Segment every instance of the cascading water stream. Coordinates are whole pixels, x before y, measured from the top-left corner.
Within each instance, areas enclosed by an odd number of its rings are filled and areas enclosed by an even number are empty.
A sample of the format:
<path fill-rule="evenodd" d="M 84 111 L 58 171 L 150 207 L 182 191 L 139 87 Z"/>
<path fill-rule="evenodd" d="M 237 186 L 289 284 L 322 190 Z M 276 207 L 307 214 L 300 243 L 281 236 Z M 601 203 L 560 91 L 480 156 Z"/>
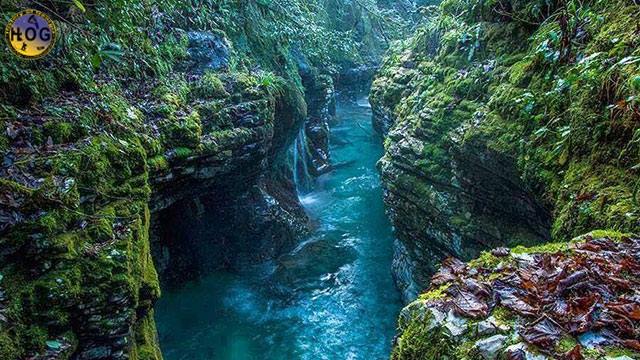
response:
<path fill-rule="evenodd" d="M 216 272 L 176 290 L 166 289 L 156 308 L 156 316 L 161 346 L 166 360 L 237 360 L 262 359 L 266 360 L 315 359 L 343 360 L 348 359 L 388 359 L 401 301 L 391 276 L 393 234 L 384 210 L 380 180 L 375 166 L 382 154 L 382 145 L 371 129 L 371 109 L 365 104 L 339 104 L 336 125 L 332 126 L 330 151 L 334 170 L 313 181 L 309 175 L 306 142 L 303 132 L 298 135 L 292 150 L 293 169 L 302 204 L 316 225 L 312 234 L 301 241 L 295 249 L 277 259 L 246 268 L 238 273 Z"/>
<path fill-rule="evenodd" d="M 312 178 L 309 171 L 310 158 L 305 128 L 303 126 L 300 130 L 296 138 L 292 147 L 292 167 L 294 183 L 299 194 L 307 192 L 312 187 Z"/>

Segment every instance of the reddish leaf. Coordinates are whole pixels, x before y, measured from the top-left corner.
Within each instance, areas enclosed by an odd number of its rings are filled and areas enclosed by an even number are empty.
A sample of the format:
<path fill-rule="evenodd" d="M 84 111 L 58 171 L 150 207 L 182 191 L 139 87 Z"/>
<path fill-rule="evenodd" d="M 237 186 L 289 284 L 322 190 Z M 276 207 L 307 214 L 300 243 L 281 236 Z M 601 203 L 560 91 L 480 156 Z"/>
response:
<path fill-rule="evenodd" d="M 451 257 L 444 260 L 441 267 L 437 273 L 432 277 L 431 284 L 435 286 L 439 286 L 450 282 L 456 279 L 456 275 L 459 275 L 464 273 L 466 269 L 466 265 L 461 261 L 457 259 Z"/>
<path fill-rule="evenodd" d="M 507 360 L 526 360 L 527 357 L 525 351 L 524 351 L 521 349 L 517 349 L 515 350 L 508 350 L 507 353 Z"/>
<path fill-rule="evenodd" d="M 610 303 L 606 304 L 606 307 L 615 313 L 623 316 L 633 320 L 640 320 L 640 304 L 633 302 L 619 302 L 615 303 Z"/>
<path fill-rule="evenodd" d="M 493 289 L 502 305 L 523 315 L 532 316 L 538 312 L 537 308 L 532 306 L 526 302 L 518 296 L 518 290 L 514 288 L 507 285 L 500 281 L 496 281 L 493 285 Z"/>
<path fill-rule="evenodd" d="M 454 304 L 456 312 L 459 315 L 472 318 L 479 318 L 488 316 L 488 306 L 486 302 L 480 299 L 475 295 L 471 293 L 464 291 L 458 291 L 458 293 L 454 299 Z"/>
<path fill-rule="evenodd" d="M 524 340 L 531 344 L 544 348 L 553 348 L 562 335 L 564 330 L 554 321 L 545 315 L 528 327 L 520 334 Z"/>
<path fill-rule="evenodd" d="M 573 349 L 563 355 L 562 360 L 583 360 L 584 358 L 581 353 L 581 347 L 580 345 L 576 345 Z"/>
<path fill-rule="evenodd" d="M 640 341 L 635 339 L 633 340 L 624 340 L 622 341 L 623 345 L 634 350 L 639 351 L 640 351 Z"/>
<path fill-rule="evenodd" d="M 580 270 L 559 281 L 557 289 L 558 292 L 561 293 L 579 284 L 584 283 L 588 280 L 589 276 L 588 272 L 585 270 Z"/>

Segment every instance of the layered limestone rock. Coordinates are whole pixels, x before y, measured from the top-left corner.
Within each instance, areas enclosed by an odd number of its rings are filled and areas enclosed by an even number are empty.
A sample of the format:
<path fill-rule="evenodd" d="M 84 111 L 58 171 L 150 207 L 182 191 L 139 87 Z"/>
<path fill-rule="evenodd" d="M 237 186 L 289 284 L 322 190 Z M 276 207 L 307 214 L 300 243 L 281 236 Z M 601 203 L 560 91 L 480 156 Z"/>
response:
<path fill-rule="evenodd" d="M 379 163 L 385 188 L 385 201 L 389 209 L 389 215 L 402 242 L 396 242 L 394 265 L 397 282 L 406 299 L 415 298 L 417 289 L 424 288 L 440 260 L 448 256 L 454 256 L 467 259 L 477 256 L 482 249 L 521 243 L 533 244 L 549 240 L 549 214 L 525 188 L 513 167 L 507 159 L 489 150 L 482 144 L 453 144 L 447 149 L 451 157 L 442 165 L 448 175 L 440 177 L 423 164 L 425 154 L 429 151 L 425 146 L 431 140 L 418 131 L 414 132 L 406 127 L 396 127 L 388 135 L 389 143 L 384 157 Z"/>
<path fill-rule="evenodd" d="M 31 72 L 32 80 L 6 85 L 42 98 L 36 106 L 3 97 L 3 167 L 1 171 L 0 311 L 0 359 L 161 359 L 153 317 L 153 304 L 160 294 L 158 278 L 152 257 L 150 234 L 152 220 L 165 210 L 192 198 L 217 190 L 235 198 L 231 202 L 245 201 L 255 210 L 243 210 L 264 225 L 256 230 L 274 235 L 265 237 L 265 247 L 277 247 L 305 229 L 306 217 L 299 206 L 293 187 L 272 186 L 277 155 L 283 157 L 293 138 L 282 129 L 300 127 L 306 115 L 302 92 L 280 77 L 263 72 L 225 71 L 231 59 L 229 43 L 221 34 L 199 33 L 157 39 L 164 53 L 146 59 L 154 63 L 156 75 L 175 65 L 174 73 L 123 83 L 98 76 L 94 83 L 82 78 L 71 78 L 62 82 L 60 94 L 44 98 L 37 93 L 58 82 L 48 73 Z M 5 63 L 10 75 L 15 69 L 14 58 Z M 38 81 L 49 76 L 50 83 Z"/>
<path fill-rule="evenodd" d="M 373 84 L 371 96 L 375 127 L 385 135 L 385 154 L 379 165 L 385 187 L 385 200 L 398 237 L 394 267 L 397 282 L 407 300 L 413 299 L 425 287 L 440 262 L 449 255 L 469 261 L 488 248 L 565 240 L 597 228 L 634 232 L 638 230 L 637 194 L 638 133 L 638 115 L 636 98 L 640 89 L 633 79 L 639 76 L 637 65 L 628 61 L 637 58 L 639 49 L 632 18 L 624 15 L 638 10 L 637 5 L 627 1 L 571 3 L 569 14 L 562 5 L 512 1 L 498 3 L 446 1 L 442 5 L 423 8 L 425 19 L 412 38 L 398 44 L 387 57 Z M 599 21 L 588 21 L 589 16 L 599 17 Z"/>
<path fill-rule="evenodd" d="M 195 151 L 178 160 L 176 156 L 180 149 L 170 149 L 153 159 L 170 165 L 166 168 L 158 168 L 151 178 L 153 190 L 151 201 L 154 221 L 152 245 L 154 257 L 161 276 L 177 284 L 217 268 L 229 267 L 238 269 L 250 263 L 272 258 L 291 246 L 306 231 L 307 217 L 299 203 L 285 160 L 291 143 L 291 128 L 301 127 L 306 115 L 306 107 L 301 94 L 294 88 L 288 88 L 275 98 L 266 93 L 255 93 L 241 100 L 230 97 L 214 100 L 195 100 L 192 105 L 205 115 L 200 117 L 203 132 L 199 145 L 206 151 Z M 227 86 L 225 91 L 234 92 L 233 87 Z"/>
<path fill-rule="evenodd" d="M 207 73 L 188 82 L 177 77 L 172 85 L 158 84 L 140 101 L 145 107 L 128 106 L 122 116 L 105 125 L 110 131 L 71 141 L 53 137 L 66 126 L 50 114 L 44 115 L 44 125 L 29 121 L 20 114 L 11 127 L 11 151 L 2 172 L 2 193 L 9 208 L 1 214 L 8 220 L 3 230 L 2 253 L 4 265 L 2 275 L 3 313 L 2 358 L 22 357 L 21 348 L 34 351 L 29 342 L 39 345 L 41 358 L 113 359 L 140 358 L 160 358 L 152 315 L 153 305 L 160 293 L 156 269 L 152 260 L 151 246 L 159 248 L 157 262 L 172 264 L 171 250 L 149 241 L 150 220 L 190 199 L 206 197 L 205 209 L 214 209 L 221 205 L 217 200 L 226 198 L 226 206 L 238 206 L 242 201 L 244 221 L 262 224 L 251 228 L 254 235 L 233 229 L 237 237 L 256 238 L 255 233 L 262 235 L 264 252 L 262 256 L 272 256 L 305 230 L 306 216 L 299 205 L 293 188 L 285 190 L 272 186 L 272 155 L 287 152 L 287 142 L 273 129 L 294 125 L 277 123 L 294 119 L 300 124 L 306 113 L 302 96 L 294 87 L 276 96 L 258 85 L 256 76 L 250 74 L 218 75 Z M 126 101 L 118 92 L 109 93 L 110 106 Z M 34 146 L 34 136 L 41 131 L 48 140 L 44 145 Z M 101 99 L 87 96 L 89 103 L 80 106 L 88 112 Z M 152 238 L 163 239 L 163 227 L 150 227 L 160 231 Z M 208 245 L 211 249 L 217 240 L 213 237 Z M 171 218 L 163 226 L 177 224 Z M 74 132 L 74 122 L 68 125 Z"/>
<path fill-rule="evenodd" d="M 316 75 L 309 78 L 303 78 L 308 108 L 308 116 L 304 128 L 306 144 L 306 151 L 308 151 L 308 157 L 311 161 L 308 167 L 312 176 L 318 176 L 329 171 L 331 165 L 329 155 L 329 126 L 336 112 L 335 108 L 336 104 L 335 93 L 332 78 L 326 75 Z"/>

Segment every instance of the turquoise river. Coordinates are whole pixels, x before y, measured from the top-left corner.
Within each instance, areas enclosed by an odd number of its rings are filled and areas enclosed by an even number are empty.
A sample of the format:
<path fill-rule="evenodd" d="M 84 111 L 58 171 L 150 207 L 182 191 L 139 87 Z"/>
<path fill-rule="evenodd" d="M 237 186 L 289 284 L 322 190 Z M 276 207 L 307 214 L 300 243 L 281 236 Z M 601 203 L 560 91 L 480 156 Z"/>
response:
<path fill-rule="evenodd" d="M 310 237 L 301 240 L 294 250 L 273 261 L 258 265 L 239 273 L 217 272 L 174 290 L 166 289 L 155 309 L 161 347 L 166 360 L 196 360 L 209 359 L 234 360 L 263 359 L 267 360 L 302 359 L 388 359 L 401 303 L 391 275 L 393 236 L 391 226 L 384 213 L 381 184 L 376 165 L 383 152 L 381 141 L 371 127 L 371 110 L 365 99 L 355 103 L 339 102 L 337 119 L 332 126 L 330 152 L 334 170 L 314 181 L 309 191 L 301 191 L 300 200 L 316 225 Z"/>

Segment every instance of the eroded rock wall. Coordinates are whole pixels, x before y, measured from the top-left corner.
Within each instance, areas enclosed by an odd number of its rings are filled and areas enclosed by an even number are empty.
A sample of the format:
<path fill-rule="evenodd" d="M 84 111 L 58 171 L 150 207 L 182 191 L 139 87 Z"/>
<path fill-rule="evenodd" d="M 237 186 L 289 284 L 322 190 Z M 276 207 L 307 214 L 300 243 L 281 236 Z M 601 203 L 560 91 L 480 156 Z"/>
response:
<path fill-rule="evenodd" d="M 161 293 L 155 263 L 164 274 L 173 267 L 197 274 L 208 269 L 191 270 L 204 262 L 175 251 L 185 234 L 170 226 L 193 225 L 194 238 L 208 235 L 215 244 L 258 239 L 255 243 L 230 247 L 243 253 L 255 248 L 258 259 L 275 255 L 306 227 L 306 218 L 298 202 L 287 151 L 307 119 L 304 89 L 292 48 L 299 49 L 309 69 L 332 75 L 337 70 L 326 68 L 333 63 L 357 63 L 366 46 L 333 25 L 328 14 L 344 2 L 291 1 L 285 9 L 279 2 L 261 1 L 240 2 L 214 1 L 196 6 L 179 1 L 143 2 L 132 0 L 124 7 L 121 2 L 33 4 L 46 13 L 55 12 L 65 35 L 48 57 L 36 62 L 23 62 L 8 52 L 0 52 L 0 148 L 3 158 L 0 183 L 0 359 L 161 359 L 153 317 L 153 304 Z M 309 85 L 318 92 L 320 104 L 312 108 L 308 138 L 313 140 L 314 163 L 320 173 L 326 165 L 325 124 L 330 88 L 328 79 Z M 221 215 L 227 228 L 244 216 L 249 226 L 236 226 L 237 234 L 207 232 L 207 217 Z M 0 12 L 8 19 L 26 4 L 11 0 L 2 4 Z M 369 12 L 359 11 L 353 20 Z M 308 94 L 310 104 L 317 98 Z M 349 3 L 357 11 L 361 5 Z"/>
<path fill-rule="evenodd" d="M 396 279 L 407 300 L 418 298 L 403 310 L 399 320 L 399 335 L 393 351 L 393 359 L 589 359 L 638 357 L 637 331 L 623 325 L 627 313 L 611 314 L 620 303 L 628 310 L 640 307 L 635 291 L 636 281 L 617 283 L 620 270 L 626 280 L 637 276 L 637 236 L 619 233 L 637 233 L 640 228 L 637 197 L 639 149 L 636 137 L 640 127 L 637 97 L 640 93 L 638 63 L 629 61 L 640 56 L 635 15 L 640 9 L 637 3 L 621 0 L 553 3 L 533 1 L 480 2 L 446 1 L 439 6 L 423 8 L 425 19 L 414 36 L 391 51 L 374 81 L 371 99 L 377 128 L 385 135 L 385 156 L 380 162 L 388 210 L 398 235 L 394 265 Z M 545 242 L 530 249 L 513 245 Z M 611 263 L 627 264 L 610 268 Z M 500 247 L 490 252 L 480 251 Z"/>
<path fill-rule="evenodd" d="M 399 238 L 394 266 L 397 280 L 407 299 L 413 298 L 424 288 L 441 260 L 449 255 L 468 260 L 479 255 L 482 249 L 567 239 L 597 228 L 638 231 L 638 214 L 634 209 L 638 150 L 633 134 L 638 130 L 637 104 L 622 99 L 634 99 L 640 89 L 630 80 L 618 82 L 611 88 L 612 79 L 637 77 L 638 68 L 624 59 L 637 57 L 638 45 L 631 19 L 617 14 L 637 11 L 637 4 L 621 1 L 610 3 L 595 1 L 573 5 L 570 12 L 560 4 L 521 3 L 516 1 L 494 4 L 449 2 L 424 8 L 425 21 L 412 38 L 397 45 L 387 57 L 374 82 L 371 97 L 377 129 L 385 135 L 385 155 L 380 163 L 387 205 Z M 564 18 L 573 20 L 572 26 L 565 25 Z M 625 39 L 613 45 L 609 39 Z M 589 16 L 602 17 L 597 21 L 588 20 Z"/>

